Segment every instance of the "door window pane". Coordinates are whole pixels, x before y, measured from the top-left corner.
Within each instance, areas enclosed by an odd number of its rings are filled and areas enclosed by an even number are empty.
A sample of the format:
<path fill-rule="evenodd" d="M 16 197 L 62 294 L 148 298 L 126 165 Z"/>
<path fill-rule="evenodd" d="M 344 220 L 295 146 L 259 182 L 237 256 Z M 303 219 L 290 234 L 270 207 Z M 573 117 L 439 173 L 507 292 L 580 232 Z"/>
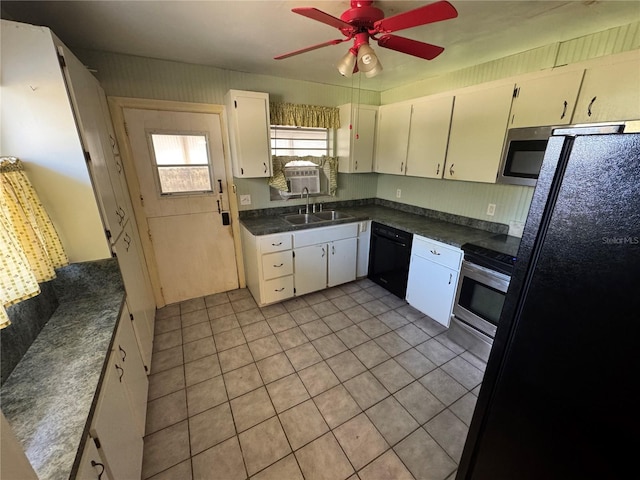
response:
<path fill-rule="evenodd" d="M 158 175 L 160 194 L 190 193 L 212 192 L 212 173 L 208 154 L 207 137 L 203 135 L 164 134 L 150 133 L 153 155 Z"/>

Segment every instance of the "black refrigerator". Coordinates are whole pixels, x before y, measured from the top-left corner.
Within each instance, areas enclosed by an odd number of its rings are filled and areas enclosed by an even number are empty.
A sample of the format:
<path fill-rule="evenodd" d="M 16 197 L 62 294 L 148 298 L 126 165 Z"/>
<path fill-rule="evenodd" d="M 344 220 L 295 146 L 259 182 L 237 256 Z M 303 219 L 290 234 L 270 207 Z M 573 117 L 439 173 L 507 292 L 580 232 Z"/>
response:
<path fill-rule="evenodd" d="M 626 125 L 557 129 L 549 140 L 512 276 L 456 478 L 460 480 L 492 480 L 607 479 L 638 478 L 640 420 L 640 133 L 628 133 L 639 125 L 630 122 Z"/>

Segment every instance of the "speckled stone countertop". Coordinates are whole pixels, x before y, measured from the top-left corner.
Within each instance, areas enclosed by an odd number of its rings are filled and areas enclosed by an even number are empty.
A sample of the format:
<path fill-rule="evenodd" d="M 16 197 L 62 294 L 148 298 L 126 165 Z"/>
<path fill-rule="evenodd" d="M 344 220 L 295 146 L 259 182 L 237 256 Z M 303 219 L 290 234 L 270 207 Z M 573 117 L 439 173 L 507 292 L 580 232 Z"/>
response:
<path fill-rule="evenodd" d="M 367 220 L 371 220 L 415 234 L 429 238 L 457 247 L 469 242 L 473 242 L 487 239 L 499 233 L 506 233 L 509 228 L 505 225 L 495 224 L 453 215 L 441 214 L 439 219 L 429 215 L 434 215 L 439 213 L 415 208 L 416 213 L 401 210 L 388 206 L 376 204 L 360 205 L 361 206 L 336 205 L 335 209 L 352 216 L 351 218 L 301 225 L 292 225 L 284 220 L 283 215 L 268 215 L 248 216 L 241 219 L 241 223 L 254 235 L 262 235 L 320 227 Z"/>
<path fill-rule="evenodd" d="M 3 385 L 0 392 L 3 413 L 23 446 L 26 454 L 40 479 L 69 479 L 77 456 L 81 451 L 95 405 L 106 362 L 125 297 L 124 289 L 116 259 L 108 259 L 71 265 L 59 270 L 55 285 L 60 304 L 27 352 Z"/>

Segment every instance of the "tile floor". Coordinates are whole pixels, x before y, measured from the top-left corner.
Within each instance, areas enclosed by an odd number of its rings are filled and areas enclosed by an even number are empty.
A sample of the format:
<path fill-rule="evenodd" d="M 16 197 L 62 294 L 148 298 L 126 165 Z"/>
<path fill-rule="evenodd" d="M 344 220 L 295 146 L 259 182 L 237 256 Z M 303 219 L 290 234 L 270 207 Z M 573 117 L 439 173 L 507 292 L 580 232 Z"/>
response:
<path fill-rule="evenodd" d="M 372 282 L 365 279 L 259 309 L 246 288 L 170 305 L 157 312 L 143 463 L 143 479 L 219 479 L 336 480 L 417 479 L 450 480 L 454 478 L 486 364 L 447 339 L 445 329 Z"/>

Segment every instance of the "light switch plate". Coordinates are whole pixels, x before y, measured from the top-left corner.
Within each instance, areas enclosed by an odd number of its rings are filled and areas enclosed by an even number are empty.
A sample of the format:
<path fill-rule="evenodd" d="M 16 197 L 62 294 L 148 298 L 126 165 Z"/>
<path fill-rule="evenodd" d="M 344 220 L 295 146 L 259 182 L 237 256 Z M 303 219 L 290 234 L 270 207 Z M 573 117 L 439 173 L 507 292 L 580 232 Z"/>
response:
<path fill-rule="evenodd" d="M 247 194 L 243 195 L 240 195 L 240 205 L 251 205 L 251 195 Z"/>

